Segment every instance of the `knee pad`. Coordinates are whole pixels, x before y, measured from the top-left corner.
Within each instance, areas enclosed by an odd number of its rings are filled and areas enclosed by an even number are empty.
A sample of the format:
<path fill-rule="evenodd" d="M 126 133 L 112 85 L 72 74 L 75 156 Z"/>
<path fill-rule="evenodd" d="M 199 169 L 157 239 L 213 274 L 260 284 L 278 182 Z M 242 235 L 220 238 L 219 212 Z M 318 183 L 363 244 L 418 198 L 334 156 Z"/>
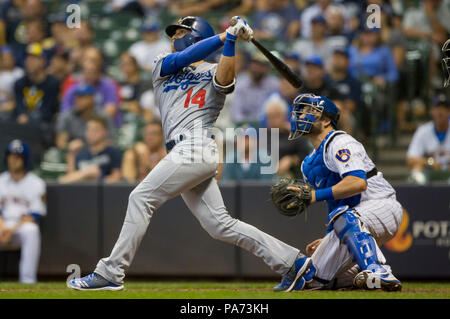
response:
<path fill-rule="evenodd" d="M 377 248 L 376 243 L 373 237 L 362 229 L 362 225 L 360 221 L 353 211 L 347 211 L 335 219 L 333 226 L 334 230 L 341 241 L 346 245 L 349 252 L 355 261 L 362 270 L 372 269 L 380 263 L 377 254 Z"/>

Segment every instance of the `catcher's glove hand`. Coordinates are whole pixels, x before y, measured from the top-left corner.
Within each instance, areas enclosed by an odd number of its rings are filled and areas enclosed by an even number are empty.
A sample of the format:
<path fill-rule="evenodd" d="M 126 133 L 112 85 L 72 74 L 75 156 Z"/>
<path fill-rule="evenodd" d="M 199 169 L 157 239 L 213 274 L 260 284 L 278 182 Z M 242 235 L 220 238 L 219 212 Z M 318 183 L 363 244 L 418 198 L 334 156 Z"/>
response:
<path fill-rule="evenodd" d="M 311 187 L 302 181 L 297 181 L 290 179 L 285 178 L 281 180 L 271 187 L 270 193 L 272 201 L 282 215 L 289 216 L 295 216 L 304 212 L 309 205 L 312 199 L 311 192 Z M 287 189 L 289 187 L 294 187 L 299 188 L 301 192 L 296 191 Z"/>

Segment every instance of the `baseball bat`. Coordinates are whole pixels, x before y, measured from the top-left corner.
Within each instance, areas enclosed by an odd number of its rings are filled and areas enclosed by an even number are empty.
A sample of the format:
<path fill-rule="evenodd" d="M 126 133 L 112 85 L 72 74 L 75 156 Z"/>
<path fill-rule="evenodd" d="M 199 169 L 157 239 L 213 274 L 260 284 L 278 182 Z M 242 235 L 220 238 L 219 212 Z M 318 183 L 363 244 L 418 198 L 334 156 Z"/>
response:
<path fill-rule="evenodd" d="M 274 55 L 266 48 L 262 44 L 252 37 L 251 41 L 269 61 L 282 76 L 287 80 L 288 80 L 291 85 L 296 88 L 300 88 L 303 84 L 303 82 L 298 75 L 295 74 L 287 65 Z M 237 20 L 234 16 L 230 21 L 230 25 L 233 26 L 237 23 Z"/>
<path fill-rule="evenodd" d="M 266 57 L 275 68 L 292 86 L 296 88 L 300 88 L 303 84 L 303 82 L 298 75 L 295 74 L 287 65 L 274 55 L 259 42 L 254 38 L 252 38 L 251 41 Z"/>

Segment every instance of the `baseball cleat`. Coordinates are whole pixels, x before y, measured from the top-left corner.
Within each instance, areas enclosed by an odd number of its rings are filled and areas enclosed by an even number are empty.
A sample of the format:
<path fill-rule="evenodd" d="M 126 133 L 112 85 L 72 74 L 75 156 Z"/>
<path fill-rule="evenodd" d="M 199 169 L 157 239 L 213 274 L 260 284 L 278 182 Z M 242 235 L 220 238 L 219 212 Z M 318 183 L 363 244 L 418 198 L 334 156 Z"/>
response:
<path fill-rule="evenodd" d="M 118 285 L 111 282 L 107 280 L 101 276 L 95 273 L 91 274 L 81 278 L 72 279 L 67 283 L 67 287 L 72 289 L 79 290 L 88 291 L 86 290 L 93 291 L 107 290 L 114 291 L 123 290 L 123 285 Z"/>
<path fill-rule="evenodd" d="M 391 273 L 387 271 L 379 271 L 373 272 L 369 270 L 364 270 L 356 275 L 353 282 L 355 287 L 362 289 L 371 290 L 378 289 L 382 289 L 386 291 L 399 291 L 402 289 L 402 285 L 400 281 Z"/>
<path fill-rule="evenodd" d="M 274 287 L 273 290 L 275 292 L 291 292 L 295 287 L 295 290 L 302 290 L 306 282 L 303 277 L 306 272 L 312 264 L 312 260 L 305 256 L 296 260 L 294 265 L 288 273 L 282 277 L 281 283 Z"/>

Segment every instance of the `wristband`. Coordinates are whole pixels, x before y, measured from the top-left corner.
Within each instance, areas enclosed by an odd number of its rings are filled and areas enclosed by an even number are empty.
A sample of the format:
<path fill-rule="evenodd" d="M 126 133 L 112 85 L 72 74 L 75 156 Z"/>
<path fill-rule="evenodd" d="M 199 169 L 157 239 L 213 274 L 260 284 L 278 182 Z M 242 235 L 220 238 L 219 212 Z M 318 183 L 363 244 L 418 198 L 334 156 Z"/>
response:
<path fill-rule="evenodd" d="M 237 37 L 227 32 L 224 47 L 222 52 L 223 56 L 230 57 L 234 57 L 235 55 L 235 42 L 237 38 Z"/>
<path fill-rule="evenodd" d="M 333 192 L 332 191 L 332 187 L 328 187 L 328 188 L 316 190 L 315 193 L 316 201 L 330 200 L 334 200 Z"/>

